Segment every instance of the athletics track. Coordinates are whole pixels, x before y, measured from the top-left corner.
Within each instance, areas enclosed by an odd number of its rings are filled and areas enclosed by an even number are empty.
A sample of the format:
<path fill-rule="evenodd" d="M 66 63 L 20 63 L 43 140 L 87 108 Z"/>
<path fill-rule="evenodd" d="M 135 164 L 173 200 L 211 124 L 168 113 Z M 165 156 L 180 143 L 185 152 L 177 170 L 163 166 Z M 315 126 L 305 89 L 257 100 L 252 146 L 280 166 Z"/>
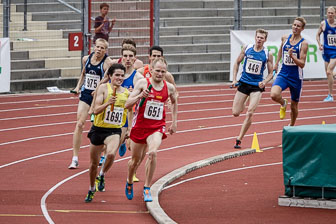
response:
<path fill-rule="evenodd" d="M 89 179 L 88 175 L 89 159 L 87 132 L 91 124 L 87 120 L 79 158 L 80 169 L 67 170 L 72 154 L 72 134 L 75 124 L 78 98 L 70 94 L 26 94 L 0 95 L 0 173 L 1 177 L 0 188 L 0 223 L 156 223 L 148 211 L 142 197 L 142 191 L 144 176 L 144 164 L 140 166 L 137 175 L 141 181 L 135 184 L 135 198 L 131 201 L 127 200 L 124 194 L 127 162 L 130 155 L 130 151 L 122 158 L 118 157 L 106 177 L 106 192 L 97 192 L 92 203 L 83 203 L 87 192 Z M 268 85 L 258 108 L 253 118 L 253 124 L 242 142 L 243 149 L 247 149 L 251 146 L 253 133 L 257 133 L 260 147 L 265 151 L 219 162 L 192 172 L 174 181 L 175 184 L 164 190 L 159 197 L 161 207 L 172 219 L 179 223 L 328 223 L 336 218 L 335 212 L 330 210 L 281 207 L 277 205 L 277 197 L 283 194 L 281 143 L 282 127 L 289 124 L 289 112 L 284 120 L 278 120 L 279 106 L 269 98 L 270 85 Z M 180 94 L 178 120 L 178 132 L 164 141 L 158 154 L 158 164 L 154 177 L 154 181 L 181 167 L 207 158 L 234 151 L 233 146 L 245 115 L 235 118 L 230 114 L 235 91 L 224 84 L 215 85 L 185 86 L 178 87 Z M 305 81 L 301 101 L 299 105 L 299 116 L 296 125 L 330 123 L 336 123 L 336 102 L 326 103 L 322 101 L 327 93 L 327 81 Z M 288 99 L 290 94 L 286 91 L 282 94 Z M 192 181 L 180 182 L 193 177 Z"/>

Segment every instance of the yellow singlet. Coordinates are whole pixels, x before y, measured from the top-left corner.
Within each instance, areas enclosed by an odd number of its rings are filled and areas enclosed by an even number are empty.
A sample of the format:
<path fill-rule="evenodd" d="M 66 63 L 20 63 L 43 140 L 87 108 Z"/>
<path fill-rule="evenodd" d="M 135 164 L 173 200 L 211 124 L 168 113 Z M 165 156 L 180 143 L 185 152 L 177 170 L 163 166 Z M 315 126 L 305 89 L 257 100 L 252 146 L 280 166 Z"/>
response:
<path fill-rule="evenodd" d="M 125 88 L 123 93 L 118 93 L 116 94 L 117 98 L 117 101 L 115 102 L 113 111 L 111 111 L 111 105 L 107 106 L 104 111 L 95 116 L 94 121 L 94 126 L 98 127 L 107 128 L 119 128 L 123 127 L 126 122 L 127 114 L 128 110 L 125 107 L 126 100 L 127 100 L 129 95 L 129 91 Z M 107 84 L 108 90 L 108 95 L 106 99 L 105 99 L 103 103 L 106 103 L 111 97 L 113 93 L 113 91 L 110 83 Z"/>

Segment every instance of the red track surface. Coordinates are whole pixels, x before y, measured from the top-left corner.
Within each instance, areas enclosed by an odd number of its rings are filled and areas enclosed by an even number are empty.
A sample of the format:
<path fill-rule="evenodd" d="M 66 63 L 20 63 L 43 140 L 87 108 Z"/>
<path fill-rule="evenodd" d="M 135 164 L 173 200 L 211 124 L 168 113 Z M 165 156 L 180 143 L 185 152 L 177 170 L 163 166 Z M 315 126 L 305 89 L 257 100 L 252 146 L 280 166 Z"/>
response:
<path fill-rule="evenodd" d="M 142 180 L 135 184 L 135 198 L 129 202 L 124 195 L 127 162 L 129 158 L 129 151 L 124 158 L 118 158 L 106 178 L 106 192 L 97 192 L 92 203 L 83 203 L 88 189 L 89 181 L 87 170 L 89 163 L 87 132 L 83 134 L 82 149 L 79 156 L 80 168 L 76 170 L 67 170 L 72 154 L 72 133 L 74 129 L 78 99 L 69 94 L 37 94 L 33 95 L 0 95 L 0 102 L 0 218 L 0 223 L 44 223 L 48 222 L 61 223 L 105 223 L 113 220 L 113 223 L 156 223 L 148 212 L 142 198 L 142 191 L 144 176 L 144 166 L 139 166 L 138 177 Z M 283 191 L 281 164 L 272 166 L 218 175 L 179 185 L 164 191 L 159 199 L 162 206 L 173 219 L 181 223 L 291 223 L 300 214 L 300 223 L 325 223 L 336 215 L 328 210 L 285 208 L 277 206 L 277 198 Z M 234 91 L 223 85 L 179 87 L 180 92 L 178 121 L 178 133 L 165 140 L 158 155 L 158 166 L 154 177 L 154 181 L 173 170 L 190 163 L 220 154 L 233 151 L 234 140 L 239 132 L 244 115 L 237 118 L 232 117 L 231 110 Z M 260 148 L 276 147 L 266 152 L 225 161 L 213 166 L 188 174 L 192 176 L 240 167 L 244 164 L 248 165 L 281 162 L 281 149 L 277 148 L 281 143 L 282 126 L 289 124 L 289 112 L 285 120 L 278 120 L 279 106 L 270 100 L 268 87 L 254 116 L 253 123 L 243 141 L 243 148 L 250 148 L 253 133 L 257 131 Z M 305 81 L 297 125 L 309 124 L 336 123 L 336 104 L 321 102 L 327 93 L 327 81 Z M 85 130 L 89 129 L 91 124 L 88 120 Z M 285 91 L 284 96 L 289 99 L 289 93 Z"/>

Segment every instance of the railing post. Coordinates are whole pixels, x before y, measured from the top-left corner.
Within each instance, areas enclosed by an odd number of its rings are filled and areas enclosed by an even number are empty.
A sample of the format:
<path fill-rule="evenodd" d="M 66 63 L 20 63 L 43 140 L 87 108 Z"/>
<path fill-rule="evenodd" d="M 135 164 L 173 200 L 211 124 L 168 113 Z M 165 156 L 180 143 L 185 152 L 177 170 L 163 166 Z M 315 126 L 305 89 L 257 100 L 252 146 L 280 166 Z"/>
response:
<path fill-rule="evenodd" d="M 241 22 L 242 20 L 242 0 L 234 0 L 234 30 L 241 30 L 242 26 Z"/>
<path fill-rule="evenodd" d="M 24 26 L 23 31 L 27 31 L 27 0 L 24 0 Z"/>
<path fill-rule="evenodd" d="M 3 0 L 3 37 L 5 38 L 9 37 L 9 19 L 10 13 L 9 9 L 10 11 L 9 4 L 10 6 L 9 0 Z"/>
<path fill-rule="evenodd" d="M 154 45 L 159 45 L 160 31 L 159 32 L 160 24 L 160 1 L 158 0 L 154 0 Z"/>
<path fill-rule="evenodd" d="M 323 21 L 325 17 L 325 0 L 320 0 L 320 21 Z"/>
<path fill-rule="evenodd" d="M 297 13 L 299 18 L 301 15 L 301 0 L 298 0 L 298 12 Z"/>
<path fill-rule="evenodd" d="M 83 49 L 81 53 L 82 57 L 83 57 L 86 55 L 88 55 L 89 49 L 89 40 L 91 36 L 91 35 L 89 32 L 89 18 L 90 20 L 89 13 L 89 8 L 90 0 L 82 0 L 82 11 L 81 20 L 82 26 L 81 31 L 83 35 Z"/>

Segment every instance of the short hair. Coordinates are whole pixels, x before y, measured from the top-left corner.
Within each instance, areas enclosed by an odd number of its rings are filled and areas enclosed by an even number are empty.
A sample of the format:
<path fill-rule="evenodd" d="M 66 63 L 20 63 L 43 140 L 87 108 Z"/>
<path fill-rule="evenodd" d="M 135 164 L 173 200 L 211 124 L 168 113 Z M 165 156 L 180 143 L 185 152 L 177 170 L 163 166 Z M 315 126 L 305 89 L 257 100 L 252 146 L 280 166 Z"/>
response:
<path fill-rule="evenodd" d="M 160 51 L 161 52 L 161 56 L 163 56 L 163 50 L 160 46 L 154 45 L 149 49 L 149 55 L 152 56 L 153 50 Z"/>
<path fill-rule="evenodd" d="M 109 68 L 107 72 L 107 74 L 112 76 L 114 74 L 115 70 L 120 69 L 124 71 L 125 72 L 126 72 L 126 68 L 124 67 L 125 66 L 119 63 L 115 63 L 113 64 L 109 67 Z"/>
<path fill-rule="evenodd" d="M 160 62 L 164 64 L 168 67 L 167 61 L 162 57 L 158 58 L 156 58 L 152 63 L 152 67 L 153 69 L 155 65 L 159 62 Z"/>
<path fill-rule="evenodd" d="M 332 9 L 333 9 L 335 13 L 336 11 L 336 7 L 333 6 L 329 6 L 327 9 L 327 10 Z"/>
<path fill-rule="evenodd" d="M 100 10 L 105 7 L 109 8 L 109 5 L 106 3 L 101 3 L 100 6 Z"/>
<path fill-rule="evenodd" d="M 102 42 L 105 46 L 106 50 L 108 48 L 109 44 L 106 40 L 102 38 L 98 38 L 95 42 L 95 43 L 100 42 Z"/>
<path fill-rule="evenodd" d="M 129 44 L 135 47 L 136 49 L 136 44 L 134 40 L 132 39 L 126 38 L 125 40 L 124 38 L 121 45 L 123 46 L 125 44 Z"/>
<path fill-rule="evenodd" d="M 256 36 L 257 34 L 257 33 L 264 34 L 265 34 L 265 38 L 267 39 L 268 33 L 266 30 L 259 28 L 256 30 Z"/>
<path fill-rule="evenodd" d="M 129 44 L 125 44 L 123 48 L 122 46 L 121 53 L 123 56 L 123 52 L 126 50 L 132 51 L 134 54 L 135 56 L 136 54 L 136 49 L 133 45 Z"/>
<path fill-rule="evenodd" d="M 298 17 L 294 19 L 294 21 L 297 20 L 301 22 L 303 26 L 303 28 L 304 28 L 306 24 L 306 20 L 302 17 Z"/>

